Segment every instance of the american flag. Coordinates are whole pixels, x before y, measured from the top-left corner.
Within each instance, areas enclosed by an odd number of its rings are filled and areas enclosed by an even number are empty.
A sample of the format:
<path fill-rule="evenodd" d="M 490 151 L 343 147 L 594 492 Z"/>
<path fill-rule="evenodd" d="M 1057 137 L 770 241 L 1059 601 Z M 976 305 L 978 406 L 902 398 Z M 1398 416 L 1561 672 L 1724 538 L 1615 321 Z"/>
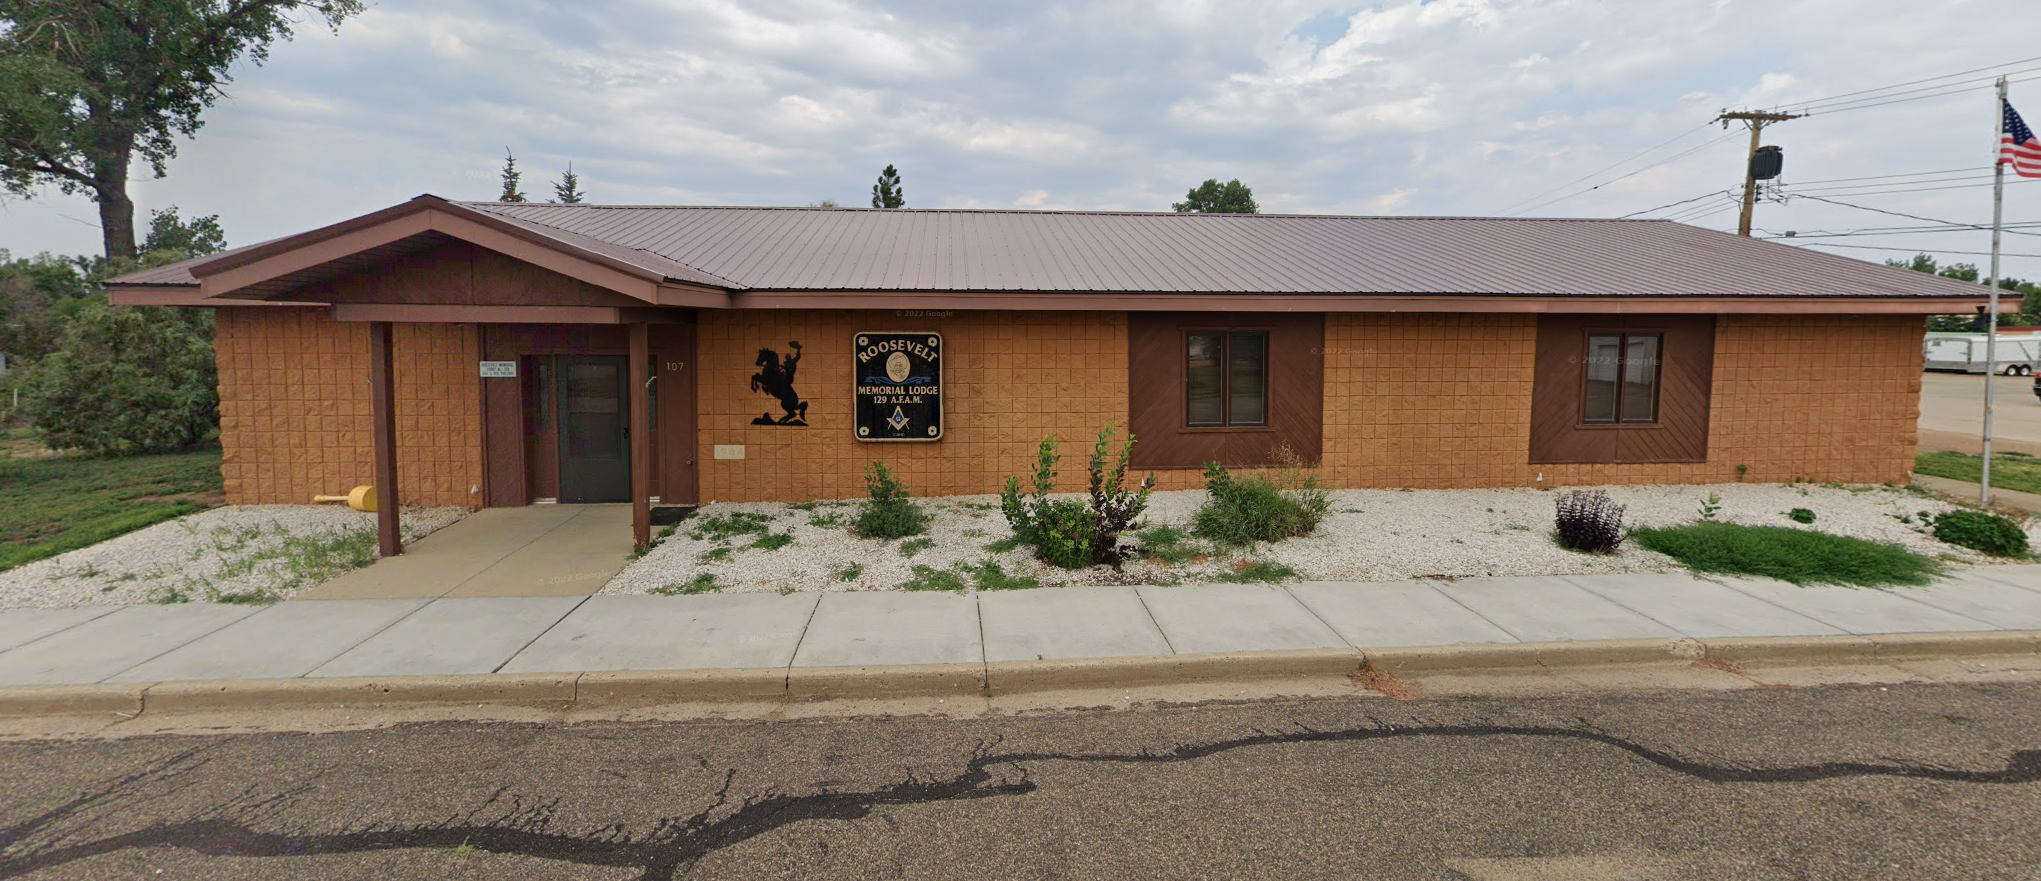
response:
<path fill-rule="evenodd" d="M 2010 166 L 2020 177 L 2041 178 L 2041 142 L 2009 103 L 2003 104 L 2003 124 L 1999 161 Z"/>

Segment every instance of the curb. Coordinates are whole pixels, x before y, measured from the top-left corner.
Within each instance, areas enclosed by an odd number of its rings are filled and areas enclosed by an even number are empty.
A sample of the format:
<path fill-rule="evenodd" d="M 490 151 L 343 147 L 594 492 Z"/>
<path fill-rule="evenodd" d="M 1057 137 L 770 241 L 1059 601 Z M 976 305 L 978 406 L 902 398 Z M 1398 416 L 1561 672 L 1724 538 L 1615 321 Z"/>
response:
<path fill-rule="evenodd" d="M 990 662 L 985 665 L 987 686 L 994 695 L 1056 690 L 1183 684 L 1215 680 L 1299 676 L 1340 676 L 1360 670 L 1363 653 L 1353 649 L 1305 650 L 1196 654 L 1167 656 Z"/>
<path fill-rule="evenodd" d="M 148 685 L 141 702 L 148 711 L 255 710 L 367 707 L 396 705 L 513 704 L 572 704 L 579 674 L 477 674 L 358 678 L 186 681 Z"/>
<path fill-rule="evenodd" d="M 136 716 L 146 712 L 352 708 L 385 706 L 484 705 L 588 709 L 710 701 L 1005 695 L 1044 691 L 1148 686 L 1262 678 L 1341 677 L 1367 669 L 1397 675 L 1718 661 L 1739 666 L 1814 666 L 2041 654 L 2041 630 L 1787 637 L 1683 638 L 1220 653 L 1165 656 L 922 665 L 413 676 L 380 678 L 233 680 L 84 685 L 0 687 L 0 717 L 103 715 Z"/>

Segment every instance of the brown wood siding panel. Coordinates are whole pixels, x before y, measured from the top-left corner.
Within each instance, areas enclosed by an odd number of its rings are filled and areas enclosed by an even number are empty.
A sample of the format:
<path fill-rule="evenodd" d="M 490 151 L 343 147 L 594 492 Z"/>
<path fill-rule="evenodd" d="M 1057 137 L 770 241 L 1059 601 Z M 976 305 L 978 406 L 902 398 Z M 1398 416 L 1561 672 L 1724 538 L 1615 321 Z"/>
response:
<path fill-rule="evenodd" d="M 1128 316 L 1129 425 L 1139 440 L 1132 463 L 1138 468 L 1195 468 L 1209 460 L 1233 467 L 1254 467 L 1273 463 L 1284 445 L 1306 462 L 1316 462 L 1321 455 L 1323 427 L 1323 315 L 1318 313 L 1135 313 Z M 1185 427 L 1184 333 L 1203 328 L 1268 329 L 1270 336 L 1268 427 L 1255 429 L 1190 429 Z"/>
<path fill-rule="evenodd" d="M 1708 451 L 1709 412 L 1712 392 L 1716 316 L 1640 315 L 1548 315 L 1539 317 L 1528 461 L 1532 464 L 1591 463 L 1663 463 L 1706 462 Z M 1580 423 L 1583 383 L 1580 360 L 1589 331 L 1657 332 L 1664 335 L 1660 379 L 1659 423 L 1652 426 L 1584 426 Z"/>
<path fill-rule="evenodd" d="M 288 292 L 282 299 L 337 304 L 464 305 L 641 307 L 645 301 L 563 275 L 458 239 L 413 253 L 397 255 L 357 270 Z"/>
<path fill-rule="evenodd" d="M 694 360 L 695 325 L 656 325 L 651 327 L 656 381 L 653 386 L 658 402 L 657 451 L 655 492 L 664 504 L 697 504 L 699 500 L 696 456 L 696 390 L 693 377 L 698 370 Z"/>

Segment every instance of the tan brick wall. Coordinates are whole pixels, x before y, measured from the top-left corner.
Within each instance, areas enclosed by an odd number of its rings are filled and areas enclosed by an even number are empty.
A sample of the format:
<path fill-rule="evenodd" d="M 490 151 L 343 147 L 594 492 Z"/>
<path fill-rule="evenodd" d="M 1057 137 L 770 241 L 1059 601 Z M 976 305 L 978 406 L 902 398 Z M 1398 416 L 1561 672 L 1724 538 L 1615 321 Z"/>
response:
<path fill-rule="evenodd" d="M 889 311 L 703 312 L 698 333 L 700 498 L 705 501 L 795 500 L 859 496 L 865 492 L 862 469 L 880 459 L 900 473 L 916 495 L 995 492 L 1008 474 L 1023 475 L 1042 436 L 1055 432 L 1066 440 L 1062 470 L 1065 485 L 1080 490 L 1091 439 L 1107 421 L 1126 422 L 1126 325 L 1124 313 L 958 312 L 945 317 L 908 317 Z M 861 443 L 852 436 L 852 337 L 857 331 L 938 331 L 944 336 L 944 439 L 934 443 Z M 807 427 L 750 425 L 763 412 L 782 415 L 776 399 L 749 389 L 760 347 L 786 356 L 790 339 L 805 346 L 793 388 L 809 403 Z M 744 444 L 745 460 L 714 460 L 711 449 L 718 444 Z"/>
<path fill-rule="evenodd" d="M 1922 323 L 1917 317 L 1723 316 L 1717 330 L 1708 463 L 1669 465 L 1528 465 L 1527 457 L 1536 318 L 1530 315 L 1330 314 L 1326 322 L 1324 479 L 1341 487 L 1448 487 L 1558 484 L 1731 481 L 1744 463 L 1750 480 L 1901 481 L 1911 466 L 1919 390 Z M 1126 323 L 1124 313 L 978 313 L 909 317 L 889 311 L 702 311 L 698 333 L 700 497 L 705 501 L 797 500 L 861 495 L 865 465 L 881 458 L 895 467 L 918 495 L 994 492 L 1006 476 L 1023 474 L 1042 435 L 1064 437 L 1063 487 L 1078 490 L 1091 436 L 1106 422 L 1127 419 Z M 366 326 L 333 322 L 316 309 L 220 309 L 218 336 L 226 490 L 234 503 L 295 503 L 371 480 Z M 475 504 L 482 471 L 474 328 L 460 325 L 397 325 L 401 476 L 405 504 Z M 851 336 L 859 330 L 933 330 L 945 335 L 946 438 L 938 443 L 866 444 L 851 436 Z M 795 386 L 809 404 L 809 427 L 751 426 L 760 412 L 780 413 L 776 400 L 748 388 L 760 347 L 786 354 L 789 339 L 806 346 Z M 1196 488 L 1197 471 L 1162 471 L 1163 488 Z M 744 444 L 743 461 L 714 460 L 717 444 Z"/>
<path fill-rule="evenodd" d="M 1527 459 L 1537 320 L 1532 315 L 1335 314 L 1327 317 L 1325 477 L 1332 485 L 1348 487 L 1448 487 L 1538 485 L 1597 483 L 1720 482 L 1736 479 L 1736 465 L 1747 465 L 1749 481 L 1782 481 L 1794 477 L 1862 483 L 1903 481 L 1911 467 L 1917 417 L 1923 321 L 1913 316 L 1722 316 L 1716 334 L 1708 462 L 1658 465 L 1529 465 Z"/>
<path fill-rule="evenodd" d="M 351 486 L 372 483 L 373 463 L 367 325 L 332 321 L 323 309 L 267 308 L 219 309 L 215 345 L 220 378 L 224 486 L 233 504 L 295 504 L 308 502 L 313 494 L 342 494 Z M 481 482 L 480 404 L 476 376 L 477 353 L 472 325 L 398 324 L 393 338 L 398 380 L 399 480 L 403 505 L 473 505 L 479 501 L 469 490 Z"/>

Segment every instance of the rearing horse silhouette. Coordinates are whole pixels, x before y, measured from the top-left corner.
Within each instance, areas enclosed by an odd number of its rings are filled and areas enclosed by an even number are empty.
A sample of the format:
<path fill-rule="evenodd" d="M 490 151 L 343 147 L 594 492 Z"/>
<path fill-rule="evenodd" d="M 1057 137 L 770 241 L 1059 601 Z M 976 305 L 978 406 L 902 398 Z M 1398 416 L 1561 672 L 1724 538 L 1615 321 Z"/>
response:
<path fill-rule="evenodd" d="M 785 412 L 783 417 L 774 420 L 767 412 L 752 421 L 753 425 L 806 425 L 805 416 L 808 404 L 802 400 L 792 387 L 803 346 L 795 340 L 788 343 L 793 352 L 782 360 L 775 351 L 769 348 L 760 348 L 755 364 L 762 369 L 751 377 L 751 391 L 764 392 L 777 398 Z"/>

